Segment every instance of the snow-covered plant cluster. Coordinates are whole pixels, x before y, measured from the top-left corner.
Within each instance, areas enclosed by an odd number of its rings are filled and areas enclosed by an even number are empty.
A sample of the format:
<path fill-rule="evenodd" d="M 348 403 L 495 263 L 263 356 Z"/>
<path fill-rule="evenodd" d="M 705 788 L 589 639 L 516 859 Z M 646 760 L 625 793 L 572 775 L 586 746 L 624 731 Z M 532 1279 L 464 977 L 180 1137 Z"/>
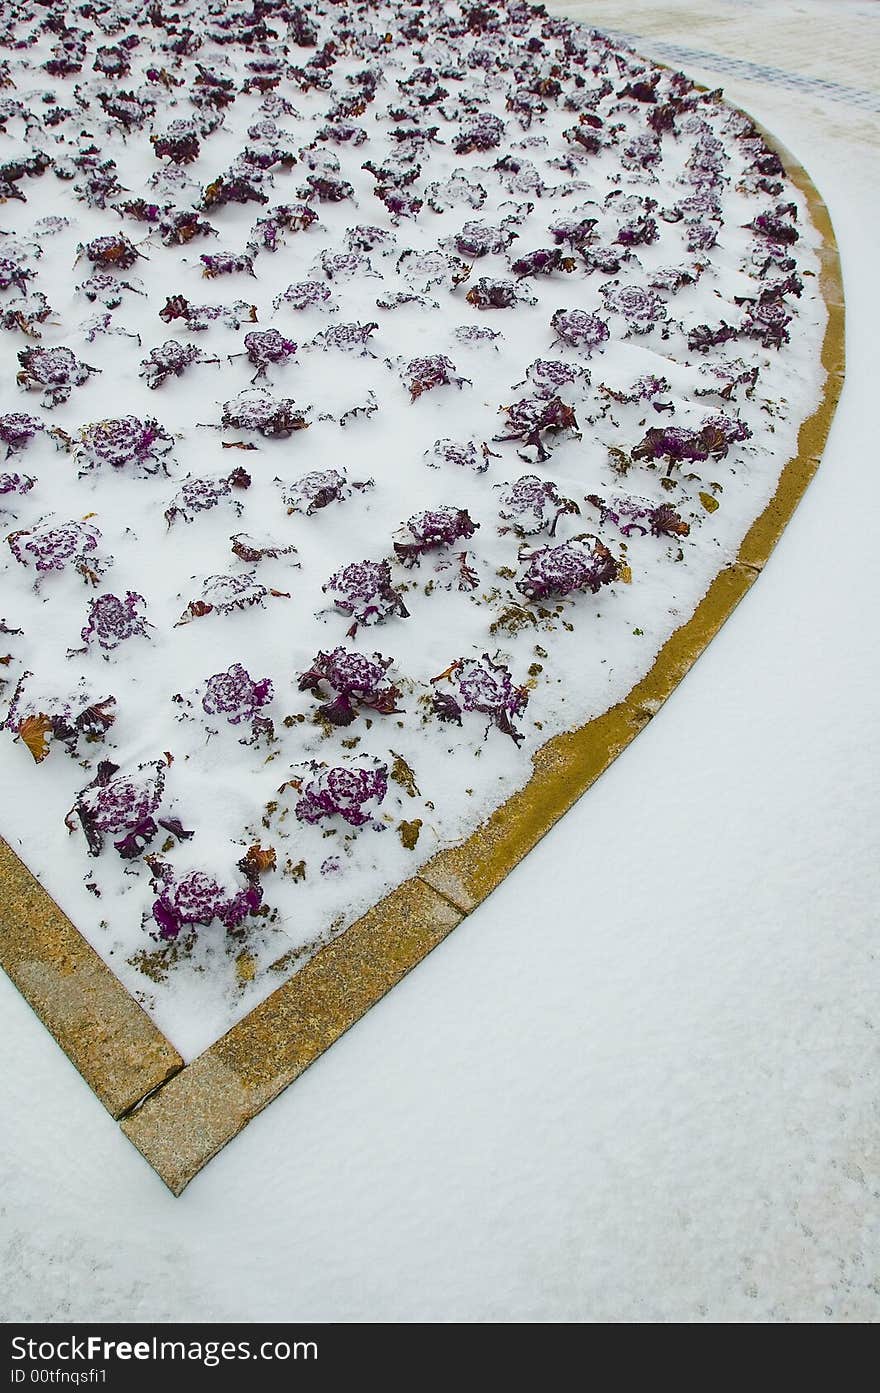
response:
<path fill-rule="evenodd" d="M 354 0 L 311 3 L 124 0 L 74 8 L 12 0 L 3 13 L 0 281 L 0 520 L 0 775 L 6 836 L 15 835 L 94 944 L 176 1039 L 203 1044 L 435 851 L 463 837 L 530 776 L 537 747 L 621 699 L 695 605 L 768 500 L 821 385 L 817 234 L 778 157 L 750 120 L 679 73 L 653 66 L 613 39 L 518 0 Z"/>

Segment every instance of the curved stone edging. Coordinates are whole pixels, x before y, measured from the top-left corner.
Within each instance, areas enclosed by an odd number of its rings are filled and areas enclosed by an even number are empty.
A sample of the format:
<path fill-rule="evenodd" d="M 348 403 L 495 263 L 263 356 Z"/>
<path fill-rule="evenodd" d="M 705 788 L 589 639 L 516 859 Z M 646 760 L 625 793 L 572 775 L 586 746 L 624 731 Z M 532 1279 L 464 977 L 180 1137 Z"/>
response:
<path fill-rule="evenodd" d="M 577 730 L 555 736 L 535 753 L 533 777 L 459 846 L 440 853 L 320 951 L 290 979 L 193 1062 L 184 1067 L 178 1053 L 0 837 L 0 884 L 5 902 L 0 918 L 0 962 L 65 1052 L 163 1181 L 176 1195 L 218 1151 L 426 955 L 492 891 L 629 744 L 670 695 L 759 576 L 819 464 L 842 387 L 845 360 L 843 287 L 836 241 L 827 208 L 800 163 L 767 132 L 761 131 L 806 199 L 820 237 L 820 287 L 829 315 L 820 359 L 827 373 L 823 397 L 800 429 L 797 454 L 783 468 L 775 494 L 743 539 L 736 562 L 720 571 L 690 619 L 671 635 L 648 672 L 622 701 Z"/>

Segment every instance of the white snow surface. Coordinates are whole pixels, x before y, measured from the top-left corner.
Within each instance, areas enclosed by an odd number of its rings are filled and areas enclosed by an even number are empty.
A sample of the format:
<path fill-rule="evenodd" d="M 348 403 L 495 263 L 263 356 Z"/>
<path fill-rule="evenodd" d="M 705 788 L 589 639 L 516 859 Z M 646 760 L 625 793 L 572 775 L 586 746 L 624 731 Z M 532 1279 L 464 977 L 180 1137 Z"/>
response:
<path fill-rule="evenodd" d="M 551 735 L 581 724 L 623 697 L 697 603 L 770 496 L 823 383 L 818 359 L 825 314 L 816 283 L 815 233 L 797 190 L 761 191 L 727 107 L 706 100 L 658 145 L 663 160 L 646 171 L 620 161 L 630 139 L 645 132 L 645 104 L 612 95 L 651 71 L 612 58 L 604 121 L 622 126 L 614 142 L 565 170 L 555 167 L 577 115 L 557 104 L 525 130 L 505 108 L 511 78 L 491 72 L 448 83 L 450 112 L 471 82 L 506 128 L 497 149 L 456 155 L 451 144 L 471 117 L 439 123 L 442 143 L 420 145 L 418 194 L 460 170 L 486 201 L 393 223 L 362 164 L 401 156 L 385 109 L 418 65 L 409 48 L 382 53 L 385 83 L 358 122 L 371 135 L 367 144 L 321 142 L 329 95 L 281 84 L 299 115 L 281 115 L 271 144 L 297 151 L 298 163 L 267 184 L 269 203 L 206 210 L 219 235 L 167 249 L 146 225 L 79 201 L 51 172 L 26 182 L 27 202 L 4 207 L 7 250 L 31 266 L 54 311 L 36 347 L 64 345 L 101 371 L 41 418 L 74 438 L 84 424 L 118 416 L 155 417 L 175 440 L 159 467 L 113 469 L 58 450 L 47 431 L 8 466 L 38 476 L 29 493 L 4 497 L 11 534 L 88 517 L 107 569 L 91 587 L 72 568 L 39 576 L 4 547 L 4 619 L 17 629 L 7 690 L 22 671 L 30 710 L 46 711 L 45 695 L 67 696 L 82 678 L 89 701 L 115 696 L 116 721 L 104 740 L 68 758 L 57 740 L 39 767 L 12 728 L 0 742 L 3 831 L 60 904 L 187 1059 L 211 1043 L 326 941 L 443 847 L 457 843 L 530 776 L 532 752 Z M 401 715 L 363 714 L 338 730 L 312 721 L 316 699 L 296 685 L 319 651 L 345 645 L 349 620 L 334 611 L 322 585 L 349 561 L 382 559 L 410 515 L 443 505 L 467 509 L 480 530 L 462 545 L 479 580 L 472 591 L 457 588 L 457 548 L 392 571 L 411 615 L 359 628 L 352 646 L 392 657 Z M 161 886 L 153 860 L 117 856 L 112 832 L 92 860 L 72 808 L 103 757 L 130 774 L 163 764 L 164 794 L 155 818 L 177 818 L 196 835 L 182 844 L 161 832 L 149 847 L 173 878 L 204 872 L 235 895 L 245 885 L 236 863 L 258 841 L 277 851 L 277 870 L 262 879 L 266 918 L 249 919 L 231 936 L 220 921 L 183 931 L 169 958 L 150 910 Z M 512 603 L 522 611 L 520 537 L 498 529 L 501 487 L 536 471 L 580 507 L 527 543 L 534 550 L 592 532 L 627 566 L 632 581 L 544 603 L 532 624 L 496 627 Z M 242 354 L 242 328 L 188 333 L 157 318 L 168 294 L 197 303 L 253 302 L 260 327 L 275 326 L 299 344 L 294 359 L 268 370 L 267 389 L 309 413 L 310 427 L 278 441 L 219 426 L 221 405 L 248 391 L 254 368 Z M 790 199 L 797 205 L 795 258 L 805 286 L 781 350 L 744 337 L 705 354 L 688 349 L 689 330 L 745 318 L 736 296 L 754 297 L 767 283 L 749 273 L 768 247 L 746 224 Z M 554 242 L 547 229 L 562 217 L 595 218 L 594 242 L 613 246 L 619 228 L 653 209 L 660 234 L 609 275 L 582 269 L 522 279 L 517 309 L 478 311 L 464 296 L 482 276 L 510 278 L 510 260 Z M 520 747 L 476 713 L 445 726 L 429 713 L 433 679 L 453 662 L 488 652 L 509 665 L 514 683 L 530 687 Z M 256 273 L 202 279 L 200 255 L 243 250 L 256 218 L 296 199 L 310 160 L 337 157 L 355 198 L 313 204 L 319 221 L 255 257 Z M 559 390 L 578 415 L 579 438 L 565 432 L 545 462 L 504 435 L 503 415 L 536 356 L 587 368 L 592 377 Z M 337 816 L 310 827 L 296 813 L 309 763 L 395 766 L 402 759 L 415 776 L 409 788 L 393 781 L 373 823 L 352 829 Z M 158 84 L 138 85 L 156 57 L 144 34 L 127 85 L 159 102 L 155 121 L 125 137 L 95 109 L 71 150 L 97 139 L 116 160 L 126 199 L 162 200 L 149 134 L 195 112 L 182 95 L 170 106 Z M 719 415 L 744 422 L 751 436 L 720 457 L 670 468 L 635 463 L 621 480 L 608 450 L 632 450 L 650 426 L 696 429 Z M 115 278 L 144 288 L 114 311 L 109 332 L 89 342 L 83 330 L 94 314 L 75 286 L 92 269 L 77 249 L 118 226 L 144 255 Z M 250 727 L 202 714 L 205 683 L 235 662 L 273 683 L 274 738 L 244 742 Z M 168 199 L 184 209 L 246 146 L 263 148 L 247 131 L 264 112 L 259 93 L 238 96 Z M 686 251 L 689 217 L 674 221 L 672 206 L 701 189 L 688 172 L 701 139 L 719 142 L 725 158 L 719 243 L 710 253 Z M 367 254 L 374 273 L 329 281 L 333 314 L 275 306 L 289 284 L 324 277 L 321 256 L 345 251 L 347 229 L 367 222 L 394 240 Z M 478 258 L 466 283 L 413 273 L 401 251 L 438 255 L 471 220 L 516 231 L 511 251 Z M 90 597 L 143 595 L 149 630 L 108 651 L 79 640 Z M 626 535 L 585 499 L 623 494 L 674 507 L 691 528 L 688 538 Z M 664 319 L 644 334 L 604 306 L 603 289 L 649 287 L 659 267 L 684 267 L 698 283 L 660 294 Z M 372 485 L 309 516 L 288 512 L 282 495 L 303 473 L 330 468 Z M 208 577 L 233 573 L 265 588 L 258 605 L 178 623 Z M 192 342 L 221 365 L 195 365 L 152 391 L 137 373 L 147 351 L 171 337 Z M 221 481 L 238 465 L 249 470 L 250 488 L 231 490 L 214 509 L 165 523 L 183 481 Z M 577 307 L 602 317 L 611 337 L 593 356 L 554 342 L 553 311 Z M 429 352 L 446 354 L 466 383 L 436 387 L 413 400 L 401 378 L 406 363 Z M 425 462 L 435 441 L 448 437 L 494 450 L 484 472 Z M 365 355 L 321 348 L 313 339 L 330 326 L 374 321 L 379 324 Z M 761 370 L 755 393 L 722 400 L 710 368 L 731 359 Z M 207 42 L 195 59 L 242 86 L 249 52 Z M 237 533 L 297 551 L 255 564 L 233 557 L 229 538 Z M 666 379 L 659 413 L 645 400 L 620 405 L 601 389 L 625 393 L 647 373 Z M 540 197 L 492 168 L 497 158 L 532 160 L 546 188 Z M 8 372 L 0 396 L 3 410 L 41 410 Z M 366 50 L 343 54 L 333 71 L 335 93 L 371 58 Z M 411 288 L 429 303 L 381 311 L 376 297 Z M 460 324 L 496 331 L 498 343 L 461 344 Z M 400 821 L 421 823 L 417 847 L 408 849 L 396 832 Z M 70 224 L 52 233 L 38 220 L 61 213 Z M 373 397 L 378 412 L 345 422 Z M 6 334 L 8 357 L 27 340 Z M 464 52 L 493 42 L 469 37 Z M 28 62 L 48 55 L 45 37 Z"/>
<path fill-rule="evenodd" d="M 766 571 L 681 687 L 626 753 L 491 898 L 174 1200 L 130 1146 L 12 986 L 3 979 L 0 1304 L 7 1319 L 454 1321 L 876 1321 L 880 1246 L 877 1221 L 876 692 L 880 666 L 869 598 L 877 592 L 874 341 L 880 298 L 875 272 L 879 121 L 820 95 L 729 75 L 721 64 L 687 68 L 757 116 L 803 161 L 829 205 L 840 246 L 848 299 L 846 387 L 820 471 Z M 847 55 L 814 35 L 858 30 L 859 63 L 880 50 L 877 6 L 813 0 L 743 7 L 706 0 L 699 45 L 754 56 L 784 10 L 802 38 L 771 61 L 846 82 Z M 669 7 L 655 6 L 655 30 L 686 45 L 692 12 L 661 22 Z"/>

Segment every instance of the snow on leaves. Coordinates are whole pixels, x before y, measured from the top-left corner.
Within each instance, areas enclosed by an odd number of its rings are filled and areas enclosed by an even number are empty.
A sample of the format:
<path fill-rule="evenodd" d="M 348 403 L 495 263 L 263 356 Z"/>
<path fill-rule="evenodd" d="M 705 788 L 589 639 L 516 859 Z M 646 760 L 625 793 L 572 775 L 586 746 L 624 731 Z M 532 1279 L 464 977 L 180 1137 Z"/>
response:
<path fill-rule="evenodd" d="M 275 911 L 290 925 L 336 881 L 338 914 L 393 878 L 392 853 L 453 836 L 490 808 L 499 788 L 525 781 L 540 734 L 588 707 L 658 590 L 672 594 L 693 558 L 726 554 L 714 521 L 762 470 L 790 413 L 791 365 L 811 297 L 809 234 L 778 159 L 746 117 L 604 36 L 519 4 L 270 5 L 246 15 L 199 0 L 181 0 L 170 29 L 157 5 L 136 0 L 118 13 L 86 6 L 72 28 L 49 9 L 14 3 L 4 21 L 10 92 L 0 103 L 0 126 L 12 143 L 0 179 L 8 227 L 0 259 L 0 335 L 7 358 L 0 436 L 9 464 L 0 477 L 10 628 L 5 756 L 44 762 L 57 743 L 85 770 L 66 825 L 96 862 L 94 885 L 175 951 L 215 933 L 255 944 Z M 374 651 L 363 630 L 381 624 L 395 659 Z M 166 781 L 193 821 L 184 827 L 167 801 Z M 50 189 L 53 214 L 33 217 L 38 191 Z M 393 839 L 376 836 L 401 816 L 397 799 L 411 800 Z M 190 697 L 173 694 L 167 674 L 180 672 Z M 248 468 L 230 468 L 228 450 L 246 451 Z M 270 825 L 278 852 L 256 841 Z"/>

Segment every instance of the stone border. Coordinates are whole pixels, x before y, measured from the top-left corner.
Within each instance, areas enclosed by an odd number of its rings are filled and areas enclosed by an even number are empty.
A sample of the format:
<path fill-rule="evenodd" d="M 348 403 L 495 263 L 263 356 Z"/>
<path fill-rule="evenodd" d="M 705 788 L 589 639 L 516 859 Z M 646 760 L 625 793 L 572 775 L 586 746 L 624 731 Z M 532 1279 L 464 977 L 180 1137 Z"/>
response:
<path fill-rule="evenodd" d="M 182 1058 L 6 843 L 0 837 L 0 963 L 114 1119 L 122 1116 L 184 1067 Z"/>
<path fill-rule="evenodd" d="M 736 562 L 720 571 L 690 619 L 667 640 L 649 672 L 621 702 L 577 730 L 554 737 L 535 753 L 533 777 L 461 845 L 436 855 L 420 872 L 377 904 L 194 1061 L 185 1066 L 177 1052 L 0 837 L 0 963 L 135 1146 L 176 1196 L 211 1158 L 427 954 L 481 902 L 608 767 L 660 708 L 757 578 L 818 467 L 842 387 L 845 361 L 843 288 L 838 251 L 827 208 L 800 163 L 764 130 L 807 202 L 813 222 L 822 236 L 820 286 L 829 315 L 821 357 L 827 376 L 822 400 L 800 428 L 797 453 L 784 467 L 774 496 L 744 538 Z"/>

